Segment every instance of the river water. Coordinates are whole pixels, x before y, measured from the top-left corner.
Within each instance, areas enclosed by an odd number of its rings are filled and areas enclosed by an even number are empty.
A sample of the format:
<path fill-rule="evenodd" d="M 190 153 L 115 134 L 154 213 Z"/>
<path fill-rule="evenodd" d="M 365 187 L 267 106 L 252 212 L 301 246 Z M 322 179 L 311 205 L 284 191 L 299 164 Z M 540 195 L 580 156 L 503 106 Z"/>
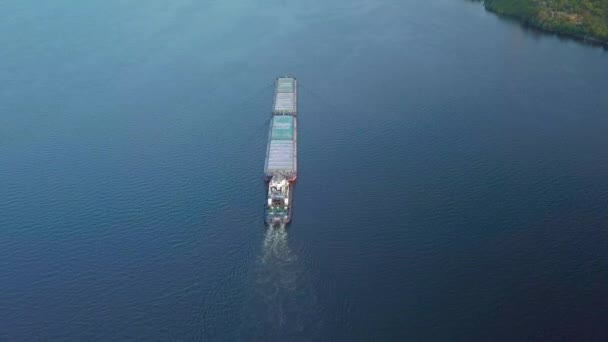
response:
<path fill-rule="evenodd" d="M 485 12 L 480 4 L 461 0 L 207 1 L 9 1 L 0 1 L 0 228 L 0 341 L 236 341 L 486 341 L 557 340 L 604 341 L 608 339 L 608 229 L 608 53 L 603 49 L 523 29 L 520 25 Z M 263 224 L 263 163 L 274 76 L 295 74 L 300 81 L 299 170 L 293 223 L 285 230 L 266 230 Z"/>

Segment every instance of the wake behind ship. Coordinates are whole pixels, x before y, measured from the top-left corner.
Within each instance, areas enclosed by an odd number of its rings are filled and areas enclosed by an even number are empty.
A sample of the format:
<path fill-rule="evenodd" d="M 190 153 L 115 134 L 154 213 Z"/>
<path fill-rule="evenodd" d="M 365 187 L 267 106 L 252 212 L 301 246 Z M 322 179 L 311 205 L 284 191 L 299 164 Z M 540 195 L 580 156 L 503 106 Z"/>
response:
<path fill-rule="evenodd" d="M 286 224 L 291 221 L 292 214 L 293 184 L 297 178 L 297 80 L 292 77 L 281 77 L 277 78 L 274 102 L 268 140 L 265 164 L 265 179 L 269 182 L 267 200 L 265 207 L 265 222 L 270 225 Z"/>

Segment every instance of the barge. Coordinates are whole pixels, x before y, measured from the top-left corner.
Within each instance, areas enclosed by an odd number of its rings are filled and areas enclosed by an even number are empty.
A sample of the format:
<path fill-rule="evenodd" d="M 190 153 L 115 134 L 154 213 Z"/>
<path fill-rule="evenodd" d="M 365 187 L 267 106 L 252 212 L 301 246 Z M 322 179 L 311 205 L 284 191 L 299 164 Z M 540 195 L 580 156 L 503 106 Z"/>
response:
<path fill-rule="evenodd" d="M 285 225 L 291 221 L 293 203 L 293 184 L 297 178 L 297 80 L 292 77 L 279 77 L 276 82 L 275 95 L 269 132 L 265 162 L 265 179 L 268 183 L 267 201 L 265 205 L 265 222 L 272 226 L 279 224 Z"/>

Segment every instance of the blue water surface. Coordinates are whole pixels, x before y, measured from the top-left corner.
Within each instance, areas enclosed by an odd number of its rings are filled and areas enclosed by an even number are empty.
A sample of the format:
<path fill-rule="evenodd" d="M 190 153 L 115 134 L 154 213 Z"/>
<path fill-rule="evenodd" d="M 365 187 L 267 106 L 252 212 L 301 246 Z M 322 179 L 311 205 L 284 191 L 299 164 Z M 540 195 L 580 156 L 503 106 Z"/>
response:
<path fill-rule="evenodd" d="M 458 0 L 208 1 L 180 0 L 7 1 L 0 2 L 0 341 L 608 341 L 608 214 L 608 54 L 604 49 L 529 30 L 484 11 L 481 4 Z M 294 220 L 288 230 L 265 230 L 263 164 L 274 77 L 288 73 L 299 79 L 299 177 L 295 192 Z"/>

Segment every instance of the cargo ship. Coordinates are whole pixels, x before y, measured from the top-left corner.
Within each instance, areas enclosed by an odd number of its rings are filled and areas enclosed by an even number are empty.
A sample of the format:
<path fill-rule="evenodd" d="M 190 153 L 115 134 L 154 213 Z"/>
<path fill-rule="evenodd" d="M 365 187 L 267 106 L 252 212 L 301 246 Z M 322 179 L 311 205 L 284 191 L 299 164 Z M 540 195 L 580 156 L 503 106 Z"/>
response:
<path fill-rule="evenodd" d="M 268 190 L 267 201 L 265 205 L 265 222 L 270 225 L 284 225 L 291 222 L 293 202 L 293 184 L 297 178 L 297 80 L 292 77 L 279 77 L 276 82 L 275 95 L 269 132 L 265 162 L 265 179 L 268 183 Z"/>

